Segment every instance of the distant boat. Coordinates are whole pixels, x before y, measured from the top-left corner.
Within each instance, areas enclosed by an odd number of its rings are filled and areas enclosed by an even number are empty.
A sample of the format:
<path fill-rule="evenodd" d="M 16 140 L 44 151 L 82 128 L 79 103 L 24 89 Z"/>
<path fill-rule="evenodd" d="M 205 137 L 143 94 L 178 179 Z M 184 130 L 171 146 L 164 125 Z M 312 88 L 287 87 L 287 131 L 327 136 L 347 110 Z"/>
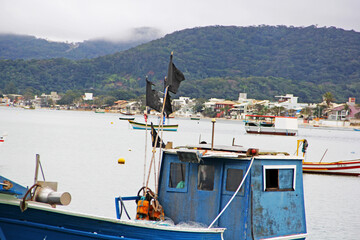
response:
<path fill-rule="evenodd" d="M 303 162 L 303 172 L 308 173 L 332 174 L 339 175 L 345 175 L 360 176 L 360 159 L 356 159 L 356 160 L 343 161 L 333 162 Z"/>
<path fill-rule="evenodd" d="M 246 115 L 245 129 L 247 133 L 254 134 L 280 135 L 291 136 L 296 135 L 298 131 L 298 127 L 297 118 L 291 117 L 272 116 L 260 115 Z"/>
<path fill-rule="evenodd" d="M 95 109 L 95 113 L 105 113 L 105 109 Z"/>
<path fill-rule="evenodd" d="M 133 120 L 136 118 L 134 117 L 119 117 L 120 120 Z"/>
<path fill-rule="evenodd" d="M 6 139 L 2 136 L 0 136 L 0 143 L 3 143 L 5 140 Z"/>
<path fill-rule="evenodd" d="M 146 125 L 145 123 L 141 123 L 130 120 L 128 120 L 130 124 L 133 128 L 134 129 L 138 129 L 143 130 L 147 129 L 150 130 L 151 128 L 151 124 L 148 124 L 146 129 Z M 163 130 L 166 131 L 177 131 L 178 127 L 178 124 L 174 125 L 170 125 L 164 124 L 162 127 Z M 153 125 L 155 129 L 158 129 L 159 127 L 159 125 Z"/>
<path fill-rule="evenodd" d="M 120 112 L 121 114 L 126 115 L 135 115 L 135 114 L 128 112 Z"/>
<path fill-rule="evenodd" d="M 200 117 L 192 117 L 189 119 L 194 120 L 200 120 Z"/>

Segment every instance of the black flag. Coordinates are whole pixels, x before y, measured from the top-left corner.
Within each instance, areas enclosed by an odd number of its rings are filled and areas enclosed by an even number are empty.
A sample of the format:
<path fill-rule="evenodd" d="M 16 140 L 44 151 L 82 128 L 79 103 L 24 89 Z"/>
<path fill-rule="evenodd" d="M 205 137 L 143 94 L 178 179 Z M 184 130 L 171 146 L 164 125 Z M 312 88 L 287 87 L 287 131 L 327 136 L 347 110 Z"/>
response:
<path fill-rule="evenodd" d="M 161 112 L 162 105 L 160 101 L 160 98 L 157 92 L 158 91 L 153 90 L 151 85 L 153 85 L 153 83 L 152 83 L 146 79 L 146 106 L 148 106 L 153 109 L 159 112 Z"/>
<path fill-rule="evenodd" d="M 168 86 L 168 90 L 173 93 L 176 94 L 181 82 L 181 81 L 185 80 L 185 78 L 182 72 L 176 68 L 172 61 L 173 56 L 171 53 L 168 69 L 168 73 L 167 77 L 166 86 Z"/>
<path fill-rule="evenodd" d="M 153 126 L 153 124 L 151 121 L 151 129 L 152 143 L 152 147 L 154 147 L 155 146 L 155 142 L 157 133 Z M 156 148 L 160 148 L 160 144 L 161 144 L 161 147 L 164 148 L 165 148 L 165 145 L 162 140 L 161 140 L 159 136 L 158 137 L 157 142 L 156 144 Z"/>
<path fill-rule="evenodd" d="M 170 114 L 173 113 L 171 102 L 171 100 L 169 92 L 167 92 L 165 104 L 165 108 L 164 110 L 166 114 L 166 115 L 168 118 Z"/>

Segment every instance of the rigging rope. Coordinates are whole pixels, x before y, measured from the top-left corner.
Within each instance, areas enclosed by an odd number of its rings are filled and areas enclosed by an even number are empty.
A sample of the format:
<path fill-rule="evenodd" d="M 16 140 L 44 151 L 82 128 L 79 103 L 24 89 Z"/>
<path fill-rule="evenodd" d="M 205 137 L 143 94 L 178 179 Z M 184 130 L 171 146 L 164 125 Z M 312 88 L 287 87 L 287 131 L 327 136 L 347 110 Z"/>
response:
<path fill-rule="evenodd" d="M 229 201 L 226 205 L 218 215 L 209 226 L 208 228 L 209 230 L 220 217 L 230 204 L 233 200 L 241 188 L 251 168 L 255 157 L 253 156 L 251 160 L 250 164 L 245 175 L 237 189 Z"/>

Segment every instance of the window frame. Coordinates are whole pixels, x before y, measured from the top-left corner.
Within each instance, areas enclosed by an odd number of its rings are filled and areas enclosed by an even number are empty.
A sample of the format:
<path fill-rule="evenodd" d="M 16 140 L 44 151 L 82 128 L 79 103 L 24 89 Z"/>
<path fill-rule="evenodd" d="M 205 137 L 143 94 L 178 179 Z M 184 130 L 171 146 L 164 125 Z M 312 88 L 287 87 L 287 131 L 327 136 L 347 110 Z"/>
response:
<path fill-rule="evenodd" d="M 215 166 L 212 164 L 199 164 L 197 168 L 197 184 L 196 189 L 199 191 L 205 191 L 210 192 L 214 191 L 215 187 L 215 173 L 216 175 Z M 199 189 L 199 170 L 201 166 L 204 166 L 211 167 L 213 171 L 213 177 L 212 188 L 211 190 L 203 189 Z"/>
<path fill-rule="evenodd" d="M 263 165 L 263 191 L 266 192 L 287 191 L 295 191 L 296 189 L 296 165 Z M 292 169 L 294 172 L 292 184 L 292 189 L 279 189 L 279 188 L 275 190 L 267 190 L 266 185 L 266 170 L 268 170 L 269 169 L 275 169 L 279 170 L 284 169 Z M 278 177 L 279 179 L 279 174 Z"/>
<path fill-rule="evenodd" d="M 229 165 L 231 166 L 226 166 L 224 170 L 224 177 L 222 189 L 223 194 L 228 195 L 229 195 L 233 196 L 235 191 L 230 191 L 226 190 L 226 186 L 228 175 L 228 170 L 231 169 L 241 170 L 242 172 L 242 181 L 246 172 L 245 167 L 236 167 L 233 165 Z M 246 181 L 245 179 L 244 184 L 239 191 L 236 196 L 245 196 L 245 189 Z"/>
<path fill-rule="evenodd" d="M 189 163 L 183 162 L 172 161 L 170 162 L 169 163 L 169 169 L 167 173 L 166 187 L 166 191 L 171 192 L 184 192 L 184 193 L 188 191 L 189 173 Z M 172 163 L 177 164 L 184 164 L 185 166 L 185 184 L 184 188 L 173 188 L 169 187 L 170 180 L 171 168 L 171 164 L 174 164 Z"/>

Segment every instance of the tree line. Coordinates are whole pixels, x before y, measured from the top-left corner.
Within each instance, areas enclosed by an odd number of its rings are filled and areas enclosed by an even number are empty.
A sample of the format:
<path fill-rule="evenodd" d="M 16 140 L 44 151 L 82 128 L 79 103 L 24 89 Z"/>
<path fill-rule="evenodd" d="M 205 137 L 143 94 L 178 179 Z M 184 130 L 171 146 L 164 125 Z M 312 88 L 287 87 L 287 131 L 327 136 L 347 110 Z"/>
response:
<path fill-rule="evenodd" d="M 178 31 L 161 38 L 121 52 L 91 59 L 75 60 L 63 58 L 22 60 L 0 60 L 0 90 L 5 93 L 12 89 L 9 84 L 15 85 L 17 93 L 23 93 L 29 88 L 36 92 L 46 92 L 55 91 L 65 93 L 69 90 L 93 91 L 106 95 L 115 95 L 121 99 L 130 99 L 145 93 L 145 77 L 156 83 L 156 87 L 160 90 L 166 73 L 170 52 L 174 51 L 174 61 L 186 78 L 177 95 L 206 98 L 216 97 L 236 100 L 239 92 L 246 92 L 250 98 L 273 100 L 275 95 L 291 93 L 299 97 L 300 102 L 319 102 L 323 93 L 332 92 L 338 102 L 344 102 L 350 97 L 360 98 L 360 33 L 334 28 L 319 28 L 312 26 L 299 28 L 280 26 L 234 27 L 212 26 Z"/>

